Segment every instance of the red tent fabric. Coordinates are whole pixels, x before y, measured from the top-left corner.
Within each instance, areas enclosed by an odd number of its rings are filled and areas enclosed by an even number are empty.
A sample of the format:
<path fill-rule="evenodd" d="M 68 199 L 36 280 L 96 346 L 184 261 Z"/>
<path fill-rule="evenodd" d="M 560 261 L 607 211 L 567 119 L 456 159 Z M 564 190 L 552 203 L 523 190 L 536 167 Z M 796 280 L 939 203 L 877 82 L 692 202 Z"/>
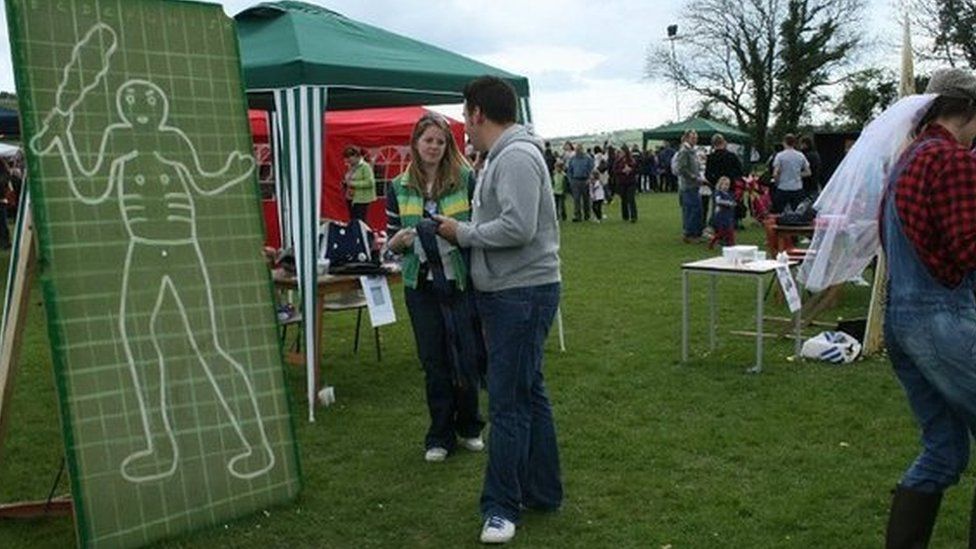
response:
<path fill-rule="evenodd" d="M 323 203 L 322 211 L 325 218 L 345 221 L 350 218 L 345 198 L 341 191 L 341 182 L 346 169 L 342 153 L 349 145 L 365 150 L 367 161 L 373 165 L 378 181 L 389 181 L 406 169 L 410 155 L 409 143 L 413 127 L 419 118 L 428 112 L 424 107 L 407 107 L 327 112 L 325 116 L 324 143 L 325 164 L 322 199 Z M 268 112 L 251 110 L 249 116 L 255 148 L 266 147 L 269 141 Z M 381 197 L 370 206 L 367 216 L 367 223 L 376 230 L 386 230 L 385 200 Z M 457 144 L 463 151 L 464 131 L 462 122 L 445 117 L 448 121 Z M 277 222 L 266 218 L 269 237 Z M 269 246 L 280 246 L 278 242 L 268 242 Z M 261 163 L 263 155 L 255 154 Z"/>

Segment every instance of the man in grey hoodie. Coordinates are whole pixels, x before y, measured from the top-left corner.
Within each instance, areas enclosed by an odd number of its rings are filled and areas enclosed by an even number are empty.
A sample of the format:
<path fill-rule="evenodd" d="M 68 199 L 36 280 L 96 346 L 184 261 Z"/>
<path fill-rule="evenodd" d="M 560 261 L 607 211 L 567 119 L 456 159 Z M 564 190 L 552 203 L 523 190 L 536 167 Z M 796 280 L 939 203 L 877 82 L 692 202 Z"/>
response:
<path fill-rule="evenodd" d="M 672 172 L 678 177 L 679 187 L 679 199 L 682 211 L 683 234 L 685 243 L 700 242 L 702 237 L 704 216 L 702 200 L 700 196 L 700 187 L 703 181 L 702 172 L 696 149 L 698 138 L 696 130 L 686 130 L 683 135 L 681 145 L 679 150 L 672 159 Z"/>
<path fill-rule="evenodd" d="M 543 376 L 543 346 L 559 305 L 560 287 L 559 235 L 553 195 L 541 141 L 515 122 L 517 101 L 514 89 L 502 79 L 485 76 L 470 82 L 464 91 L 464 115 L 466 132 L 475 148 L 488 153 L 487 162 L 474 193 L 472 218 L 469 223 L 438 216 L 440 236 L 471 250 L 471 273 L 488 353 L 488 391 L 491 428 L 488 446 L 488 460 L 480 506 L 484 522 L 480 540 L 485 543 L 505 543 L 513 538 L 521 509 L 552 511 L 559 509 L 563 496 L 555 428 Z"/>

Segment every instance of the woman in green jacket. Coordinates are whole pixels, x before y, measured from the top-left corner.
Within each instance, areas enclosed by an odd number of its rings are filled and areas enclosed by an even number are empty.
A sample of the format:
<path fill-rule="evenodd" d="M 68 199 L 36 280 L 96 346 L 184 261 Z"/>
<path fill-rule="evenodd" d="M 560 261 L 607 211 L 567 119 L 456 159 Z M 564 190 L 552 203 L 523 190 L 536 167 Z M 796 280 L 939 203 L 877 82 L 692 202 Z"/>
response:
<path fill-rule="evenodd" d="M 457 148 L 446 119 L 435 113 L 428 113 L 415 124 L 411 139 L 411 162 L 406 171 L 395 179 L 387 196 L 389 249 L 403 255 L 403 276 L 406 303 L 416 340 L 418 355 L 425 371 L 426 393 L 430 422 L 425 441 L 427 462 L 441 462 L 459 445 L 471 451 L 480 451 L 485 447 L 481 435 L 484 424 L 479 412 L 478 399 L 485 361 L 484 345 L 473 302 L 473 293 L 469 277 L 468 253 L 436 235 L 436 223 L 429 218 L 434 215 L 448 216 L 463 221 L 469 220 L 475 178 L 471 169 Z"/>
<path fill-rule="evenodd" d="M 376 200 L 375 180 L 372 167 L 365 161 L 359 148 L 350 146 L 344 150 L 344 159 L 347 165 L 344 183 L 346 187 L 346 196 L 350 206 L 350 215 L 353 220 L 358 219 L 365 222 L 369 205 Z"/>

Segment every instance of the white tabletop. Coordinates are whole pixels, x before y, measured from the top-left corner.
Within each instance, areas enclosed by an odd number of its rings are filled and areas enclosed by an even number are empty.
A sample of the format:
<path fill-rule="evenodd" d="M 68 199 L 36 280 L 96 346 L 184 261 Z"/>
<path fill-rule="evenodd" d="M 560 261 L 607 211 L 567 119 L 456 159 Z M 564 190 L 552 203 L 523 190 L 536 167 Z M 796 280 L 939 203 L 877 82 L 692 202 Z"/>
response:
<path fill-rule="evenodd" d="M 732 263 L 724 258 L 720 256 L 683 264 L 682 263 L 681 268 L 687 270 L 714 271 L 748 274 L 764 274 L 772 272 L 781 265 L 778 261 L 771 259 L 742 263 L 737 265 Z M 793 260 L 789 262 L 789 266 L 798 265 L 798 261 Z"/>

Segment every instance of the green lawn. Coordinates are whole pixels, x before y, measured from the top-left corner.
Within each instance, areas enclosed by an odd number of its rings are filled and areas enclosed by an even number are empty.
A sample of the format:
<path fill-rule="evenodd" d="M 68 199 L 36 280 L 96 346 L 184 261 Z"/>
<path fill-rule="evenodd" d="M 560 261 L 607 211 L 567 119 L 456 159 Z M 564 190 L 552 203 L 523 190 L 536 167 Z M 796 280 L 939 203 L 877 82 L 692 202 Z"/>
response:
<path fill-rule="evenodd" d="M 562 304 L 568 350 L 561 354 L 552 337 L 546 357 L 546 371 L 559 434 L 566 498 L 563 510 L 555 515 L 527 515 L 514 544 L 523 547 L 880 547 L 891 488 L 916 452 L 916 433 L 904 398 L 884 359 L 864 361 L 845 367 L 786 361 L 792 347 L 788 341 L 767 341 L 766 372 L 755 377 L 742 372 L 754 359 L 754 340 L 727 334 L 728 330 L 753 328 L 754 286 L 744 279 L 720 278 L 720 347 L 707 357 L 705 279 L 693 278 L 693 361 L 679 365 L 681 305 L 679 263 L 713 254 L 702 246 L 680 244 L 676 195 L 639 196 L 640 223 L 622 224 L 615 202 L 605 223 L 564 224 L 562 238 L 564 292 Z M 485 456 L 463 452 L 436 466 L 423 461 L 423 435 L 427 423 L 421 375 L 401 298 L 398 294 L 398 324 L 383 329 L 383 363 L 376 363 L 369 338 L 358 357 L 352 354 L 353 313 L 325 317 L 326 376 L 336 387 L 338 404 L 322 411 L 316 424 L 304 422 L 304 373 L 298 368 L 288 368 L 306 486 L 298 502 L 171 542 L 173 547 L 476 547 L 480 524 L 477 508 Z M 45 497 L 63 453 L 43 310 L 36 290 L 0 466 L 0 502 Z M 71 520 L 63 519 L 0 523 L 0 547 L 64 547 L 74 542 Z M 967 535 L 970 488 L 949 491 L 934 537 L 934 547 L 962 546 Z M 842 307 L 829 315 L 860 316 L 867 310 L 868 290 L 847 288 Z M 753 226 L 738 236 L 742 242 L 759 242 L 760 230 Z"/>

